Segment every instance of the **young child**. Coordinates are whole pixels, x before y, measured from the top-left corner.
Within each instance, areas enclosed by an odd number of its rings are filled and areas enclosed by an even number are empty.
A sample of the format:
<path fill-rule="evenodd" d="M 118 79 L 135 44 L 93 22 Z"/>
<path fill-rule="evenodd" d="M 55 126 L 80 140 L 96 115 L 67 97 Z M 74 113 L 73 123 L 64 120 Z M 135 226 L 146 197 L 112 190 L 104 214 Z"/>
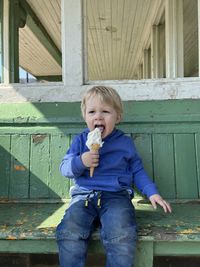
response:
<path fill-rule="evenodd" d="M 95 86 L 86 92 L 81 103 L 82 114 L 88 128 L 75 137 L 60 166 L 60 170 L 63 176 L 74 179 L 75 184 L 71 189 L 71 195 L 72 199 L 70 205 L 56 231 L 59 253 L 60 267 L 83 267 L 86 259 L 88 241 L 96 220 L 100 221 L 101 237 L 106 253 L 106 267 L 131 267 L 133 266 L 137 235 L 134 206 L 131 201 L 133 194 L 133 183 L 140 191 L 140 192 L 148 197 L 154 208 L 159 204 L 163 208 L 165 212 L 171 212 L 171 207 L 159 194 L 154 183 L 150 179 L 145 171 L 132 139 L 121 131 L 115 128 L 122 118 L 122 102 L 117 92 L 112 88 L 101 86 Z M 88 133 L 98 127 L 101 132 L 101 136 L 104 143 L 99 151 L 90 151 L 86 145 Z M 90 166 L 95 168 L 93 177 L 90 177 Z"/>

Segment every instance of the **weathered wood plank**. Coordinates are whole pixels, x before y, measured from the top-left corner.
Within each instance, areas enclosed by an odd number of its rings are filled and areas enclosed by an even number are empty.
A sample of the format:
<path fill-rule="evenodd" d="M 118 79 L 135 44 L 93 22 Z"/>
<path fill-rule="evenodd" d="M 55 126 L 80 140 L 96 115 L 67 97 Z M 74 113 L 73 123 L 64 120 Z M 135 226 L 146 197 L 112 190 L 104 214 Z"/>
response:
<path fill-rule="evenodd" d="M 11 157 L 10 152 L 10 135 L 1 135 L 0 138 L 0 198 L 8 198 L 9 194 L 9 187 L 10 169 L 10 161 Z"/>
<path fill-rule="evenodd" d="M 147 241 L 145 242 L 138 242 L 138 244 L 136 252 L 136 259 L 135 263 L 137 267 L 153 267 L 153 241 Z"/>
<path fill-rule="evenodd" d="M 12 135 L 11 138 L 11 173 L 10 180 L 9 197 L 12 198 L 28 198 L 29 196 L 29 157 L 30 137 L 27 135 Z"/>
<path fill-rule="evenodd" d="M 149 134 L 135 134 L 134 136 L 133 134 L 134 142 L 138 151 L 139 155 L 141 158 L 143 162 L 144 167 L 147 172 L 152 179 L 153 179 L 153 173 L 152 156 L 152 144 L 151 135 Z"/>
<path fill-rule="evenodd" d="M 177 198 L 198 198 L 198 183 L 197 178 L 196 161 L 195 142 L 194 138 L 194 134 L 175 134 L 174 136 L 175 150 L 175 160 L 176 176 Z"/>
<path fill-rule="evenodd" d="M 138 246 L 141 262 L 145 265 L 138 265 L 141 266 L 148 266 L 147 262 L 151 263 L 154 248 L 152 243 L 154 243 L 156 250 L 153 254 L 160 255 L 169 255 L 169 253 L 184 255 L 183 253 L 190 244 L 200 244 L 199 224 L 200 216 L 200 207 L 199 202 L 176 203 L 172 203 L 173 213 L 171 214 L 165 214 L 161 208 L 154 210 L 150 204 L 142 204 L 138 201 L 134 201 L 138 226 L 138 234 L 139 246 Z M 68 205 L 68 203 L 63 204 L 61 203 L 17 203 L 0 203 L 0 214 L 4 214 L 0 218 L 0 252 L 27 252 L 32 253 L 36 251 L 40 253 L 45 253 L 51 241 L 55 242 L 55 230 L 57 225 L 61 220 Z M 102 252 L 102 246 L 99 246 L 99 230 L 92 235 L 92 243 L 94 240 L 95 247 L 91 246 L 91 251 L 95 251 Z M 198 255 L 199 250 L 195 249 L 193 253 L 191 249 L 188 249 L 190 255 Z M 3 240 L 7 241 L 11 245 L 10 250 L 8 246 L 1 246 Z M 15 247 L 15 242 L 20 241 L 21 240 L 22 251 L 21 248 Z M 46 242 L 47 248 L 45 249 L 42 244 L 40 245 L 37 241 Z M 31 241 L 28 248 L 24 247 L 27 241 Z M 173 251 L 171 246 L 169 244 L 173 244 Z M 167 243 L 170 248 L 166 248 Z M 15 248 L 16 251 L 11 250 Z M 165 243 L 165 246 L 161 246 Z"/>
<path fill-rule="evenodd" d="M 190 100 L 177 100 L 155 101 L 124 101 L 124 110 L 123 121 L 126 123 L 153 123 L 151 122 L 159 123 L 166 122 L 170 123 L 175 122 L 187 122 L 191 123 L 200 121 L 199 110 L 200 100 L 188 99 Z M 64 123 L 76 124 L 83 123 L 83 119 L 81 117 L 80 106 L 80 102 L 72 102 L 66 103 L 62 102 L 56 103 L 40 103 L 1 103 L 0 108 L 0 122 L 16 124 L 24 123 L 28 124 L 33 123 L 57 124 Z M 30 90 L 34 91 L 35 88 L 31 86 Z M 40 87 L 40 91 L 45 89 Z M 28 90 L 27 88 L 22 90 Z"/>
<path fill-rule="evenodd" d="M 182 101 L 162 101 L 136 102 L 130 101 L 124 103 L 124 121 L 120 123 L 119 128 L 132 135 L 142 159 L 146 170 L 151 177 L 155 176 L 155 180 L 162 194 L 167 197 L 174 197 L 174 188 L 173 183 L 178 189 L 177 198 L 188 197 L 192 198 L 199 197 L 200 186 L 199 163 L 199 138 L 200 130 L 199 101 L 189 100 Z M 40 197 L 63 197 L 69 188 L 66 183 L 70 186 L 72 184 L 71 180 L 66 179 L 61 176 L 56 166 L 60 164 L 60 160 L 64 155 L 67 148 L 67 144 L 62 143 L 64 139 L 54 141 L 54 137 L 63 135 L 63 138 L 80 132 L 85 126 L 80 115 L 80 103 L 37 103 L 5 104 L 0 104 L 0 120 L 2 127 L 0 127 L 0 133 L 3 135 L 21 136 L 25 138 L 23 143 L 21 139 L 21 151 L 16 147 L 15 140 L 11 145 L 11 154 L 15 154 L 15 150 L 19 153 L 27 155 L 27 168 L 26 172 L 29 172 L 29 155 L 33 155 L 32 156 L 35 171 L 42 170 L 37 175 L 46 181 L 42 183 L 46 188 Z M 38 133 L 50 136 L 46 149 L 47 154 L 40 155 L 42 147 L 34 146 L 34 155 L 30 154 L 28 140 L 31 135 L 38 135 Z M 21 194 L 25 198 L 24 188 L 14 184 L 17 176 L 12 173 L 11 177 L 10 192 L 10 197 L 16 197 Z M 176 141 L 177 136 L 193 136 L 191 141 L 192 145 L 189 141 L 189 153 L 184 151 L 187 149 L 185 141 Z M 174 151 L 174 163 L 173 160 L 173 147 L 171 143 L 171 136 L 175 134 L 174 140 L 175 144 Z M 27 188 L 29 197 L 29 174 L 27 174 Z M 186 154 L 188 158 L 190 153 L 193 156 L 188 160 L 182 157 Z M 169 181 L 164 186 L 163 190 L 163 181 Z M 190 185 L 189 179 L 192 179 L 192 189 Z M 59 141 L 63 146 L 63 150 L 59 146 Z M 31 182 L 34 175 L 34 171 L 31 174 Z M 1 147 L 5 141 L 0 140 Z M 35 198 L 36 196 L 39 191 L 35 190 Z M 191 194 L 185 192 L 189 189 Z M 42 156 L 42 162 L 38 159 Z M 181 170 L 183 164 L 185 169 Z M 174 176 L 173 170 L 177 170 L 176 171 Z M 170 190 L 165 189 L 171 186 Z M 46 157 L 49 152 L 49 158 Z M 14 156 L 11 161 L 14 162 Z M 18 177 L 23 180 L 22 176 Z M 4 111 L 8 108 L 7 112 Z"/>
<path fill-rule="evenodd" d="M 57 245 L 55 241 L 55 240 L 11 240 L 0 240 L 0 252 L 8 253 L 40 253 L 38 254 L 45 253 L 58 253 Z"/>
<path fill-rule="evenodd" d="M 30 160 L 30 198 L 48 198 L 49 196 L 49 190 L 48 186 L 49 176 L 50 168 L 49 170 L 50 163 L 49 142 L 49 135 L 46 134 L 42 135 L 38 134 L 39 135 L 32 135 L 31 137 Z"/>
<path fill-rule="evenodd" d="M 51 166 L 51 173 L 49 183 L 50 193 L 50 197 L 52 198 L 56 198 L 60 197 L 61 198 L 65 198 L 69 197 L 69 193 L 70 181 L 67 179 L 61 176 L 59 169 L 59 168 L 61 161 L 65 154 L 67 149 L 69 146 L 70 139 L 69 135 L 60 134 L 58 135 L 52 135 L 51 138 L 50 150 Z"/>
<path fill-rule="evenodd" d="M 196 147 L 196 162 L 198 182 L 198 197 L 200 197 L 200 133 L 199 133 L 195 135 Z"/>
<path fill-rule="evenodd" d="M 155 256 L 178 256 L 199 256 L 200 246 L 200 242 L 196 242 L 192 240 L 192 237 L 190 242 L 183 242 L 185 241 L 179 242 L 180 241 L 174 242 L 176 241 L 170 242 L 169 240 L 167 241 L 159 242 L 155 242 L 155 246 L 154 253 Z"/>
<path fill-rule="evenodd" d="M 168 198 L 175 198 L 176 196 L 175 180 L 174 159 L 173 134 L 154 134 L 153 137 L 153 160 L 154 170 L 155 182 L 158 187 L 160 193 L 163 197 Z"/>

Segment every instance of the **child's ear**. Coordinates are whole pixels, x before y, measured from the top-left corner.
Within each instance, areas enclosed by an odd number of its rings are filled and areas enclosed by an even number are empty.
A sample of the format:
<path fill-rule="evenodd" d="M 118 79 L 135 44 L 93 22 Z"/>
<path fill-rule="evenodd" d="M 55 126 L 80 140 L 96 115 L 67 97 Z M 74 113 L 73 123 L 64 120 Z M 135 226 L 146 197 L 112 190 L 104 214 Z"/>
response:
<path fill-rule="evenodd" d="M 121 114 L 117 114 L 117 118 L 116 123 L 119 123 L 121 121 L 122 117 L 122 115 Z"/>

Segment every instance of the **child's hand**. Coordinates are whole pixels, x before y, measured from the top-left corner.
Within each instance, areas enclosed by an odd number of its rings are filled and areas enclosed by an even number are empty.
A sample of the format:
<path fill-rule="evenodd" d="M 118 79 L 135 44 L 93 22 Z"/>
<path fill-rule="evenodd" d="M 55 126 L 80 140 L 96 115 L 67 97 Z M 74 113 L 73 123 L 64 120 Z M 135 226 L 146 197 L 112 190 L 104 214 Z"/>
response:
<path fill-rule="evenodd" d="M 88 152 L 83 153 L 81 156 L 82 161 L 85 166 L 89 168 L 90 167 L 97 167 L 99 164 L 99 153 L 97 152 L 92 151 L 88 151 Z"/>
<path fill-rule="evenodd" d="M 165 213 L 170 212 L 171 214 L 172 210 L 170 204 L 166 201 L 158 194 L 153 194 L 155 195 L 152 195 L 149 199 L 154 209 L 158 208 L 157 207 L 157 204 L 159 204 L 163 209 Z"/>

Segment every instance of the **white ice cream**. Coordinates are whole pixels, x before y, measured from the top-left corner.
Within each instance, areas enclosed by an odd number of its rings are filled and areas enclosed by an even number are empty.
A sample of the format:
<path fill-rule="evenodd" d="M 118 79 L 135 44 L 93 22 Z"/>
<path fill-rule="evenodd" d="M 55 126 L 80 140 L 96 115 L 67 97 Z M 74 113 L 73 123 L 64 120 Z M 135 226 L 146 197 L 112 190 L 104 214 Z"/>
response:
<path fill-rule="evenodd" d="M 90 149 L 91 149 L 91 145 L 94 144 L 99 144 L 101 148 L 103 144 L 101 136 L 101 132 L 99 128 L 95 128 L 94 130 L 88 133 L 87 141 L 86 142 L 86 146 Z"/>

